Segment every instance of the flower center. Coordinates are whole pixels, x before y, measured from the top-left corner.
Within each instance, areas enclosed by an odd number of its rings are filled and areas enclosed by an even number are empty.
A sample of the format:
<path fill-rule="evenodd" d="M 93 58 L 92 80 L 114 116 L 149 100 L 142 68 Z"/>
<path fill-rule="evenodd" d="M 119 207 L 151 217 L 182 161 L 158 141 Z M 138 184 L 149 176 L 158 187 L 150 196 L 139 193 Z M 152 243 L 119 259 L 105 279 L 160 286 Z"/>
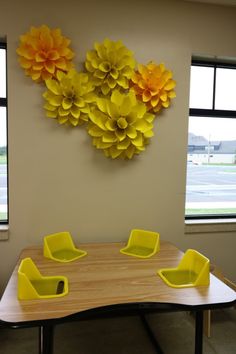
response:
<path fill-rule="evenodd" d="M 110 72 L 111 68 L 111 64 L 107 61 L 103 63 L 103 70 L 106 72 Z"/>
<path fill-rule="evenodd" d="M 66 98 L 72 102 L 76 100 L 76 95 L 73 91 L 72 89 L 69 93 L 68 91 L 66 97 L 68 97 Z"/>
<path fill-rule="evenodd" d="M 125 118 L 121 117 L 117 120 L 117 124 L 120 129 L 124 129 L 127 128 L 128 124 Z"/>

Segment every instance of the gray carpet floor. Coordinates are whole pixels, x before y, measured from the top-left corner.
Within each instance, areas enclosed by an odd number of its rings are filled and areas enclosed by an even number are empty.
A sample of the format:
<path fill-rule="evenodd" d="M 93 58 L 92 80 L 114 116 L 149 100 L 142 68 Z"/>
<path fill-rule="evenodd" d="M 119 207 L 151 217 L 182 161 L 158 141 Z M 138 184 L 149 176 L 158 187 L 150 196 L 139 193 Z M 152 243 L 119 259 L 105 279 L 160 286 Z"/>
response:
<path fill-rule="evenodd" d="M 126 317 L 103 319 L 68 323 L 59 325 L 56 327 L 54 339 L 54 354 L 155 354 L 155 351 L 145 330 L 139 317 L 131 316 L 133 317 Z M 194 353 L 194 318 L 191 314 L 184 312 L 176 313 L 148 314 L 147 319 L 162 349 L 165 354 L 189 354 Z M 228 309 L 212 311 L 211 332 L 211 338 L 204 337 L 204 354 L 236 354 L 236 311 L 234 307 Z M 38 354 L 38 330 L 35 328 L 21 329 L 12 329 L 0 328 L 0 354 Z"/>

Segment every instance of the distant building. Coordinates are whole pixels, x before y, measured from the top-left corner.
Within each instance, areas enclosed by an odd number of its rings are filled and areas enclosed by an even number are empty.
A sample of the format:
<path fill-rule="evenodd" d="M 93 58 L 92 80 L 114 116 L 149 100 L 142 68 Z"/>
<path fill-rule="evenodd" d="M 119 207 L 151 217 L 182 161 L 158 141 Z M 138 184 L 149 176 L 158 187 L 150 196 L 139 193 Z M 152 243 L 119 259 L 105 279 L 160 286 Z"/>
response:
<path fill-rule="evenodd" d="M 188 162 L 199 164 L 206 163 L 219 163 L 236 164 L 236 140 L 226 141 L 209 141 L 202 136 L 197 136 L 189 132 L 188 143 Z"/>

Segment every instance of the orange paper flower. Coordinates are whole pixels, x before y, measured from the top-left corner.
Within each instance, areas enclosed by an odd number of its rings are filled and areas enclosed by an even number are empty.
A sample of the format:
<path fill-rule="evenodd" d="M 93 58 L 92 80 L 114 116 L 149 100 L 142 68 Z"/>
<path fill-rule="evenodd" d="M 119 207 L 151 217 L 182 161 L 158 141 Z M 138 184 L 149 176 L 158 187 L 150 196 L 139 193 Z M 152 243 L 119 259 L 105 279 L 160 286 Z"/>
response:
<path fill-rule="evenodd" d="M 172 72 L 165 68 L 164 64 L 158 65 L 150 61 L 146 66 L 143 65 L 139 65 L 137 70 L 133 76 L 130 81 L 130 85 L 134 90 L 137 98 L 146 104 L 148 111 L 155 113 L 159 112 L 162 107 L 167 108 L 170 104 L 170 100 L 176 96 L 174 89 L 176 82 L 172 78 Z"/>
<path fill-rule="evenodd" d="M 47 25 L 43 25 L 39 28 L 31 27 L 30 31 L 20 37 L 20 45 L 17 50 L 20 64 L 25 71 L 26 75 L 31 77 L 34 81 L 39 82 L 47 80 L 55 77 L 57 71 L 67 72 L 73 67 L 71 61 L 74 56 L 74 52 L 69 48 L 70 40 L 62 36 L 60 29 L 50 29 Z"/>

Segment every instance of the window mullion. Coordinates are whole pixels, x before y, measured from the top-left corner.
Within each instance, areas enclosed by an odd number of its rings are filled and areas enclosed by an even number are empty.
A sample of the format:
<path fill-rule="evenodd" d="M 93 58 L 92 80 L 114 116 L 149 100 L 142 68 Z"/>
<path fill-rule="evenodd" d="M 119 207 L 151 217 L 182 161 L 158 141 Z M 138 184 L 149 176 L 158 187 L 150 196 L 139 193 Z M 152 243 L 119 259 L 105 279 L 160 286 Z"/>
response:
<path fill-rule="evenodd" d="M 190 116 L 201 117 L 211 117 L 218 118 L 216 117 L 223 118 L 236 118 L 236 111 L 228 110 L 224 110 L 206 109 L 202 109 L 190 108 L 189 113 Z"/>
<path fill-rule="evenodd" d="M 215 98 L 216 82 L 216 65 L 214 65 L 214 69 L 213 82 L 213 96 L 212 109 L 215 110 Z"/>
<path fill-rule="evenodd" d="M 0 160 L 1 168 L 1 190 L 0 213 L 0 224 L 8 224 L 9 220 L 8 197 L 8 157 L 7 134 L 7 102 L 8 104 L 7 95 L 7 82 L 6 84 L 7 76 L 7 72 L 6 68 L 7 62 L 6 52 L 7 46 L 5 42 L 0 42 L 0 46 L 1 54 L 5 55 L 5 61 L 1 56 L 0 65 L 1 86 L 0 109 L 0 145 L 1 151 L 0 156 L 1 162 Z"/>
<path fill-rule="evenodd" d="M 0 98 L 0 106 L 6 107 L 7 105 L 7 99 L 5 98 Z"/>

